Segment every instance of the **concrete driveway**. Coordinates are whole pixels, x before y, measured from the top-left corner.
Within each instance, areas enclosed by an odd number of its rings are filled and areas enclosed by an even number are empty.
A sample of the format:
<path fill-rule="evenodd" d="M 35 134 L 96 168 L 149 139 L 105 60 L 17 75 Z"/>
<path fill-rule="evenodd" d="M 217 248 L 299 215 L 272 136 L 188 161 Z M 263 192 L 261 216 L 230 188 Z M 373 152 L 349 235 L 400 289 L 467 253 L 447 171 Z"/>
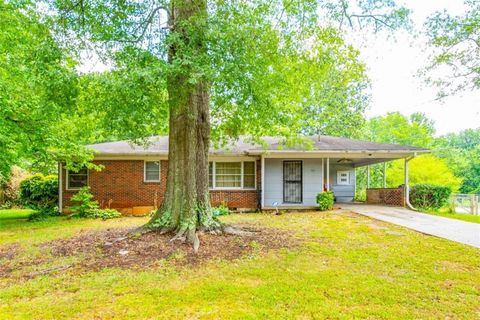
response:
<path fill-rule="evenodd" d="M 383 221 L 391 223 L 421 232 L 427 234 L 469 245 L 480 248 L 480 224 L 468 222 L 420 213 L 403 208 L 397 207 L 392 207 L 376 205 L 352 204 L 336 204 L 341 208 L 355 212 L 359 214 Z"/>

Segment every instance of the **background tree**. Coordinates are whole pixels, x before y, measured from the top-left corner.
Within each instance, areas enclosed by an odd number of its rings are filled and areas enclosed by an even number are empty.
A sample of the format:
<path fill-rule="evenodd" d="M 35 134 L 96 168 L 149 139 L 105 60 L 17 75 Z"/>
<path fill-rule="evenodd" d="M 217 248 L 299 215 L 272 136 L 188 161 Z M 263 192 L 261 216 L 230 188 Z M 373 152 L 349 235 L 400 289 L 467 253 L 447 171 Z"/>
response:
<path fill-rule="evenodd" d="M 0 175 L 8 176 L 12 165 L 17 164 L 42 170 L 49 166 L 55 157 L 55 151 L 67 147 L 68 142 L 64 140 L 62 132 L 58 131 L 56 125 L 61 121 L 62 117 L 70 112 L 76 93 L 76 75 L 73 71 L 73 64 L 58 46 L 50 33 L 48 26 L 40 21 L 39 15 L 30 8 L 16 5 L 0 0 Z M 76 147 L 68 146 L 72 151 Z"/>
<path fill-rule="evenodd" d="M 456 175 L 463 178 L 463 182 L 460 188 L 460 192 L 465 193 L 480 193 L 480 128 L 475 129 L 468 129 L 461 132 L 448 134 L 437 139 L 435 155 L 444 160 Z"/>
<path fill-rule="evenodd" d="M 476 0 L 464 0 L 467 10 L 462 16 L 453 16 L 447 12 L 437 12 L 428 19 L 426 23 L 426 33 L 430 40 L 430 44 L 438 51 L 432 57 L 431 63 L 425 70 L 430 73 L 429 80 L 441 89 L 440 96 L 452 94 L 462 90 L 475 90 L 480 88 L 480 2 Z"/>

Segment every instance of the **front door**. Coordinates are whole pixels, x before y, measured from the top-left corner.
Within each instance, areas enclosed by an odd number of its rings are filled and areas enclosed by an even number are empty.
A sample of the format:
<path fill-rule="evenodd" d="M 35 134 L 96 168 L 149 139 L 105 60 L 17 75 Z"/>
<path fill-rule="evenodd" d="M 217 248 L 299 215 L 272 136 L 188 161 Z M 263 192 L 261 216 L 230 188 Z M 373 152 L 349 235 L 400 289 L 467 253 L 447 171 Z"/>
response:
<path fill-rule="evenodd" d="M 283 203 L 303 203 L 302 176 L 302 161 L 298 160 L 287 160 L 283 162 Z"/>

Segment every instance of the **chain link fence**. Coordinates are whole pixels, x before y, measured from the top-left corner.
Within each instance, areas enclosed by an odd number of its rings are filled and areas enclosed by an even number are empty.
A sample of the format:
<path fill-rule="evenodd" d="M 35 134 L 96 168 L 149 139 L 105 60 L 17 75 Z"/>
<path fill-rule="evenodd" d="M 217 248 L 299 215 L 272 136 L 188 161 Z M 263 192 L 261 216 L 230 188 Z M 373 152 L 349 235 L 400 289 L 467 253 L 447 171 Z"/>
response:
<path fill-rule="evenodd" d="M 479 215 L 479 200 L 480 196 L 477 194 L 452 194 L 451 199 L 451 203 L 453 211 L 458 213 L 462 213 L 475 215 Z"/>

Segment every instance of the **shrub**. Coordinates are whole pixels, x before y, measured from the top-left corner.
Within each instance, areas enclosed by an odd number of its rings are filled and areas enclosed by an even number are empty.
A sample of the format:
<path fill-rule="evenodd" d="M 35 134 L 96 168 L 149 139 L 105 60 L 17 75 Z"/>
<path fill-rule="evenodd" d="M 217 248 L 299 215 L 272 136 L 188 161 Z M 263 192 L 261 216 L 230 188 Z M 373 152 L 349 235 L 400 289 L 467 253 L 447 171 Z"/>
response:
<path fill-rule="evenodd" d="M 319 209 L 322 211 L 330 210 L 333 208 L 334 200 L 334 193 L 330 191 L 328 192 L 322 192 L 318 193 L 316 197 L 316 201 L 319 206 Z"/>
<path fill-rule="evenodd" d="M 219 205 L 219 206 L 212 209 L 213 211 L 213 216 L 216 217 L 225 215 L 229 215 L 230 213 L 230 211 L 228 207 L 225 203 L 223 203 Z"/>
<path fill-rule="evenodd" d="M 0 182 L 0 189 L 1 187 L 0 193 L 4 192 L 3 193 L 3 200 L 4 202 L 3 207 L 8 208 L 21 204 L 19 203 L 20 199 L 20 183 L 24 180 L 31 175 L 25 170 L 17 166 L 12 166 L 10 173 L 9 178 L 5 178 L 4 181 Z"/>
<path fill-rule="evenodd" d="M 409 195 L 411 204 L 416 208 L 437 210 L 447 205 L 450 196 L 452 192 L 451 188 L 447 186 L 441 186 L 426 184 L 417 184 L 410 188 L 410 191 Z"/>
<path fill-rule="evenodd" d="M 37 212 L 29 218 L 32 220 L 37 220 L 47 216 L 55 215 L 59 214 L 57 206 L 58 198 L 58 178 L 54 175 L 45 176 L 41 174 L 36 174 L 28 178 L 27 178 L 20 183 L 20 202 L 27 207 L 36 210 Z"/>
<path fill-rule="evenodd" d="M 79 192 L 72 196 L 71 199 L 73 205 L 69 207 L 72 213 L 71 217 L 86 218 L 95 218 L 108 219 L 120 217 L 121 213 L 116 210 L 112 209 L 100 209 L 97 201 L 93 200 L 93 196 L 90 191 L 90 187 L 82 187 Z"/>

